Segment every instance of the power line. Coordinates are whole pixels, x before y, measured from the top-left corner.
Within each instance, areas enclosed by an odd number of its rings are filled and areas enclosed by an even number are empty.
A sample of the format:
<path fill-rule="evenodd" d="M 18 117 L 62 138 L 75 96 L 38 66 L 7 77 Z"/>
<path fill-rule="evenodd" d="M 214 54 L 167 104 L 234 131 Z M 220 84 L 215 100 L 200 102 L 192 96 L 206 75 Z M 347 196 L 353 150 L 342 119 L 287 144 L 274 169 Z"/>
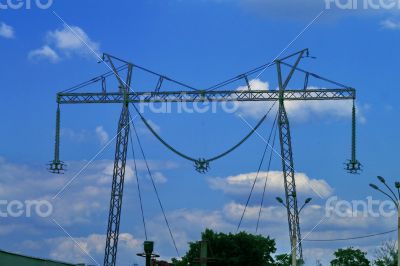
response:
<path fill-rule="evenodd" d="M 267 112 L 251 130 L 247 135 L 236 144 L 227 150 L 211 158 L 201 158 L 197 159 L 183 153 L 179 151 L 170 144 L 159 135 L 142 114 L 132 102 L 132 105 L 144 124 L 153 135 L 158 140 L 167 148 L 179 156 L 187 160 L 194 162 L 197 171 L 203 173 L 207 171 L 209 163 L 216 160 L 228 155 L 239 147 L 250 138 L 267 118 L 269 114 L 277 102 L 278 101 L 274 101 L 270 107 Z M 197 167 L 203 163 L 205 167 L 204 171 Z"/>
<path fill-rule="evenodd" d="M 148 240 L 146 223 L 145 220 L 144 211 L 142 201 L 140 185 L 139 180 L 137 167 L 135 155 L 135 151 L 134 150 L 132 136 L 131 131 L 129 131 L 129 135 L 130 139 L 131 147 L 133 158 L 135 175 L 137 184 L 138 193 L 140 204 L 141 212 L 142 216 L 142 220 L 144 228 L 144 232 L 146 241 Z"/>
<path fill-rule="evenodd" d="M 318 242 L 325 242 L 342 241 L 351 240 L 367 238 L 377 236 L 388 234 L 394 232 L 398 230 L 396 229 L 394 229 L 389 231 L 378 233 L 361 236 L 345 238 L 327 239 L 304 239 L 301 241 Z"/>
<path fill-rule="evenodd" d="M 264 201 L 265 193 L 268 180 L 269 176 L 269 174 L 272 158 L 274 147 L 275 145 L 276 135 L 278 127 L 275 127 L 274 138 L 273 136 L 273 141 L 270 154 L 269 159 L 267 170 L 267 174 L 265 180 L 262 197 L 261 196 L 260 210 L 259 208 L 258 218 L 256 226 L 256 233 L 258 232 L 259 224 L 261 216 L 262 209 Z M 273 128 L 274 128 L 276 121 L 277 118 L 276 117 L 274 123 Z M 278 116 L 278 113 L 277 114 Z"/>
<path fill-rule="evenodd" d="M 171 230 L 170 225 L 166 216 L 165 211 L 158 192 L 153 176 L 151 172 L 142 146 L 140 141 L 139 136 L 133 123 L 131 123 L 131 125 L 134 130 L 143 158 L 145 162 L 146 167 L 153 187 L 158 201 L 160 207 L 166 224 L 168 228 L 169 232 L 171 238 L 178 257 L 180 257 L 174 237 Z"/>
<path fill-rule="evenodd" d="M 276 116 L 272 127 L 269 136 L 266 147 L 265 148 L 259 165 L 256 176 L 253 183 L 248 197 L 246 202 L 245 207 L 242 214 L 239 222 L 237 228 L 236 232 L 240 231 L 239 230 L 243 219 L 246 211 L 252 194 L 256 183 L 258 178 L 258 176 L 265 158 L 266 152 L 268 149 L 273 131 L 277 118 L 277 116 Z"/>
<path fill-rule="evenodd" d="M 248 77 L 249 76 L 258 72 L 264 72 L 266 69 L 267 68 L 275 64 L 275 62 L 269 62 L 271 63 L 267 63 L 241 74 L 224 81 L 210 87 L 205 90 L 208 91 L 213 91 L 217 89 L 225 86 L 230 84 L 234 82 Z"/>
<path fill-rule="evenodd" d="M 94 83 L 101 81 L 101 80 L 106 78 L 128 68 L 127 64 L 125 64 L 118 67 L 117 67 L 115 71 L 109 71 L 99 76 L 95 77 L 90 80 L 84 82 L 74 86 L 70 88 L 60 92 L 61 93 L 70 93 Z"/>

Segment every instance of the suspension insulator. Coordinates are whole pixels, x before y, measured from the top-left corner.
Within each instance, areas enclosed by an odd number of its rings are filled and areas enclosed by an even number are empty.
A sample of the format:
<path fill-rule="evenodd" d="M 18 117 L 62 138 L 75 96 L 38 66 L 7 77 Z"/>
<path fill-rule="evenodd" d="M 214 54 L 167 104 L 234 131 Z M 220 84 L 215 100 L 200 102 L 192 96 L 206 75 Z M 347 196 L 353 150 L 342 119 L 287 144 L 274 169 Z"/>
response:
<path fill-rule="evenodd" d="M 55 142 L 54 155 L 54 159 L 48 164 L 49 166 L 48 170 L 52 173 L 59 174 L 63 174 L 66 169 L 65 168 L 65 163 L 59 159 L 60 147 L 60 105 L 58 105 L 56 113 L 56 123 Z"/>
<path fill-rule="evenodd" d="M 209 161 L 205 160 L 207 159 L 201 158 L 195 161 L 195 167 L 196 171 L 198 171 L 200 173 L 204 173 L 208 172 L 209 168 Z"/>
<path fill-rule="evenodd" d="M 346 169 L 349 173 L 354 174 L 356 174 L 363 169 L 361 169 L 362 166 L 360 162 L 356 159 L 356 111 L 355 100 L 353 100 L 352 115 L 352 134 L 351 153 L 351 159 L 347 161 L 345 170 Z"/>

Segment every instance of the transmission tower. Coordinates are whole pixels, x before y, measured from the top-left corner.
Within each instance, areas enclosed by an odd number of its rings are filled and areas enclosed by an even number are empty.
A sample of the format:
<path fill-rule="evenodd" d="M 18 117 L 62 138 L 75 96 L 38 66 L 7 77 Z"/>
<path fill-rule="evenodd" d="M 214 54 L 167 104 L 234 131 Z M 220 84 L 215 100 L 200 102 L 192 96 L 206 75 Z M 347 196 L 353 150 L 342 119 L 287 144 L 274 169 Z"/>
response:
<path fill-rule="evenodd" d="M 64 164 L 60 159 L 60 105 L 65 104 L 122 104 L 122 109 L 118 123 L 113 174 L 104 261 L 104 266 L 115 266 L 116 262 L 123 193 L 126 160 L 130 126 L 129 110 L 130 104 L 138 111 L 134 104 L 144 103 L 193 102 L 260 102 L 279 102 L 278 117 L 282 165 L 284 180 L 289 229 L 289 233 L 292 249 L 298 257 L 302 259 L 302 251 L 300 227 L 297 202 L 297 198 L 289 121 L 285 107 L 285 101 L 348 100 L 352 100 L 353 104 L 356 97 L 355 89 L 304 70 L 298 67 L 302 58 L 308 56 L 308 48 L 256 68 L 205 90 L 198 90 L 192 87 L 142 67 L 105 53 L 102 58 L 109 64 L 112 71 L 90 80 L 63 92 L 57 93 L 57 105 L 55 147 L 54 159 L 50 164 L 50 171 L 57 174 L 64 172 Z M 248 81 L 249 76 L 272 65 L 277 65 L 279 90 L 264 90 L 252 89 Z M 150 73 L 159 79 L 154 91 L 133 92 L 130 88 L 132 77 L 132 72 L 134 68 Z M 226 155 L 239 145 L 220 155 L 209 159 L 194 159 L 175 150 L 158 136 L 159 140 L 166 146 L 185 159 L 193 161 L 197 171 L 202 172 L 207 171 L 209 163 Z M 357 173 L 362 165 L 356 160 L 355 137 L 355 107 L 353 107 L 352 155 L 347 165 L 347 170 L 352 173 Z M 286 89 L 295 71 L 305 73 L 305 86 L 299 89 Z M 326 89 L 311 89 L 307 87 L 309 76 L 333 84 L 336 88 Z M 236 90 L 216 90 L 238 80 L 244 80 L 248 85 L 248 89 Z M 161 89 L 164 79 L 191 90 L 162 91 Z M 119 84 L 118 89 L 111 92 L 106 91 L 105 78 L 115 76 Z M 101 83 L 99 92 L 77 92 L 75 91 L 95 83 Z M 289 74 L 283 78 L 281 69 L 282 65 L 290 68 Z M 285 61 L 289 58 L 296 58 L 295 63 L 291 65 Z M 126 76 L 123 80 L 120 74 L 122 70 L 127 70 Z M 142 115 L 138 112 L 144 123 L 150 127 Z M 121 62 L 122 66 L 116 66 L 115 62 Z M 153 134 L 157 133 L 152 129 Z"/>

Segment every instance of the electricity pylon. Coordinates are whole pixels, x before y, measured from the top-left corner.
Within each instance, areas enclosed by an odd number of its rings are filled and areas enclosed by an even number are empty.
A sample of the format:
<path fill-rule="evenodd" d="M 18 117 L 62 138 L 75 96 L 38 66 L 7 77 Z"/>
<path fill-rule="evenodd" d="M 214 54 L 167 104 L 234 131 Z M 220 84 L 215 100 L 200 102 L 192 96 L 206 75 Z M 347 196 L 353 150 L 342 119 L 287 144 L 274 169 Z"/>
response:
<path fill-rule="evenodd" d="M 302 258 L 301 237 L 297 203 L 297 199 L 289 122 L 285 107 L 285 101 L 348 100 L 355 100 L 356 96 L 355 89 L 327 79 L 313 73 L 298 68 L 298 64 L 303 57 L 308 55 L 308 50 L 306 49 L 275 61 L 271 64 L 276 64 L 278 71 L 278 80 L 279 90 L 263 90 L 251 89 L 248 80 L 248 75 L 254 74 L 256 70 L 261 70 L 265 65 L 240 75 L 232 80 L 245 80 L 248 85 L 248 89 L 238 90 L 201 90 L 179 91 L 160 91 L 163 80 L 171 81 L 179 85 L 186 85 L 164 76 L 105 53 L 103 57 L 109 64 L 112 71 L 86 82 L 72 90 L 58 93 L 57 98 L 58 107 L 57 111 L 55 152 L 54 159 L 50 164 L 50 171 L 54 173 L 61 173 L 64 169 L 64 164 L 60 159 L 59 153 L 60 137 L 60 105 L 65 104 L 122 104 L 122 109 L 118 124 L 110 206 L 104 262 L 104 266 L 115 266 L 116 262 L 124 182 L 129 130 L 129 124 L 133 122 L 129 120 L 129 104 L 147 103 L 188 102 L 229 102 L 233 101 L 240 102 L 279 101 L 279 126 L 281 150 L 289 228 L 289 233 L 291 245 L 297 251 L 297 256 Z M 146 71 L 158 77 L 159 81 L 154 91 L 135 92 L 130 89 L 133 68 Z M 288 84 L 295 70 L 304 73 L 308 84 L 308 78 L 312 77 L 326 81 L 339 87 L 330 89 L 308 89 L 306 85 L 300 89 L 287 89 Z M 113 74 L 118 79 L 119 89 L 113 92 L 106 91 L 105 78 Z M 75 90 L 96 82 L 101 82 L 101 92 L 75 92 Z M 353 173 L 358 171 L 360 166 L 355 155 L 355 143 L 353 143 L 352 158 L 348 165 L 348 170 Z M 282 64 L 290 67 L 289 75 L 283 81 L 281 69 Z M 291 65 L 285 62 L 286 58 L 297 57 L 295 64 Z M 126 79 L 121 78 L 120 71 L 127 69 Z M 113 63 L 117 61 L 122 62 L 123 66 L 117 67 Z M 353 141 L 355 141 L 355 124 L 353 120 Z M 207 160 L 200 163 L 208 164 Z M 353 119 L 356 117 L 353 110 Z"/>

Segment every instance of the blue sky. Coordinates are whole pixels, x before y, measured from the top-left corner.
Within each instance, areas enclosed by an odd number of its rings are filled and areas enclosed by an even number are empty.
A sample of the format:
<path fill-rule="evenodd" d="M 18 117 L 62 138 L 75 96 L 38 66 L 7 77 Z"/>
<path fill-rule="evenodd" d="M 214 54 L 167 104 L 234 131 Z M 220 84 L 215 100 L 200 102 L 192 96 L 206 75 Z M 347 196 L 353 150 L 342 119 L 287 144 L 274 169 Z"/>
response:
<path fill-rule="evenodd" d="M 66 175 L 56 176 L 46 173 L 45 164 L 52 159 L 54 137 L 55 93 L 108 71 L 65 27 L 55 13 L 73 27 L 95 51 L 110 53 L 199 88 L 204 88 L 270 61 L 286 47 L 325 7 L 319 0 L 295 5 L 290 1 L 232 0 L 209 0 L 121 1 L 88 1 L 55 1 L 49 9 L 42 10 L 33 5 L 31 9 L 0 10 L 0 45 L 3 52 L 0 64 L 2 93 L 0 111 L 3 128 L 0 132 L 0 195 L 3 200 L 51 199 L 115 134 L 120 105 L 86 105 L 62 106 L 62 135 L 61 158 L 70 166 Z M 288 104 L 300 200 L 310 196 L 314 198 L 313 203 L 302 215 L 303 236 L 312 231 L 309 238 L 349 237 L 390 230 L 395 227 L 395 217 L 379 217 L 327 218 L 315 228 L 316 222 L 324 217 L 326 200 L 334 196 L 346 200 L 385 199 L 367 187 L 379 173 L 393 182 L 397 176 L 398 124 L 398 62 L 400 58 L 397 45 L 400 40 L 400 21 L 397 10 L 358 10 L 346 11 L 334 8 L 324 12 L 287 50 L 286 54 L 308 47 L 316 60 L 307 59 L 302 62 L 302 67 L 356 88 L 358 96 L 358 156 L 365 169 L 360 175 L 350 175 L 344 172 L 342 163 L 350 156 L 350 103 Z M 197 240 L 205 226 L 227 232 L 235 230 L 253 178 L 266 143 L 256 135 L 230 155 L 211 164 L 211 170 L 203 175 L 195 172 L 191 163 L 177 157 L 158 142 L 139 120 L 135 121 L 153 172 L 181 254 L 186 250 L 186 242 Z M 114 147 L 113 142 L 71 184 L 54 203 L 53 218 L 98 262 L 102 262 L 107 218 Z M 145 113 L 163 137 L 180 150 L 196 157 L 210 157 L 232 146 L 250 130 L 238 114 L 254 126 L 267 107 L 252 103 L 239 106 L 238 113 L 226 113 L 218 108 L 216 113 L 194 114 L 169 114 Z M 0 249 L 69 261 L 94 263 L 50 218 L 3 218 L 0 227 Z M 143 262 L 132 255 L 140 251 L 144 237 L 136 188 L 130 154 L 121 226 L 119 266 Z M 283 184 L 279 174 L 280 160 L 274 155 L 261 225 L 261 233 L 276 238 L 279 253 L 289 252 L 285 211 L 273 200 L 277 195 L 283 196 Z M 151 237 L 156 241 L 156 251 L 166 258 L 176 256 L 142 160 L 138 168 L 144 195 L 144 209 Z M 317 258 L 326 263 L 334 249 L 345 246 L 358 246 L 372 255 L 377 245 L 395 235 L 386 236 L 353 242 L 336 242 L 324 244 L 303 243 L 305 255 L 311 266 Z M 256 187 L 250 210 L 244 221 L 244 229 L 253 233 L 262 189 L 260 182 Z M 157 81 L 134 71 L 133 90 L 152 91 Z M 276 69 L 270 68 L 253 83 L 262 88 L 276 89 Z M 270 117 L 258 132 L 267 138 L 272 123 Z M 307 186 L 311 182 L 325 197 L 320 198 Z M 294 80 L 293 88 L 303 85 L 299 77 Z M 244 85 L 239 83 L 226 89 L 234 89 Z"/>

